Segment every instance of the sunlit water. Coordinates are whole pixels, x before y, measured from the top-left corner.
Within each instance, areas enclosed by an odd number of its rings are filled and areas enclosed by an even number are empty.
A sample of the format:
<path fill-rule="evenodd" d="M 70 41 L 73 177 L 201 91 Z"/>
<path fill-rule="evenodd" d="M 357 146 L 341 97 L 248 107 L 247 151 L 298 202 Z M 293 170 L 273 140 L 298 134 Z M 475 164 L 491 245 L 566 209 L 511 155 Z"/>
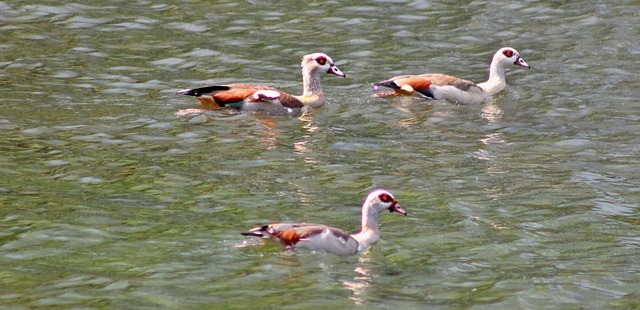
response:
<path fill-rule="evenodd" d="M 12 308 L 247 308 L 372 308 L 395 309 L 446 308 L 631 308 L 640 306 L 639 210 L 640 194 L 639 17 L 638 1 L 544 2 L 355 1 L 339 2 L 256 1 L 154 3 L 145 1 L 36 2 L 0 2 L 0 83 L 2 90 L 0 121 L 0 304 Z M 330 54 L 348 78 L 323 77 L 323 84 L 329 100 L 324 108 L 300 117 L 274 117 L 230 111 L 209 111 L 198 116 L 175 117 L 175 111 L 200 107 L 192 97 L 173 95 L 178 90 L 212 83 L 255 82 L 276 86 L 295 94 L 301 92 L 299 65 L 300 56 L 317 50 Z M 238 233 L 269 221 L 321 222 L 352 231 L 358 230 L 360 205 L 368 191 L 379 186 L 391 190 L 410 215 L 384 214 L 381 220 L 382 240 L 365 253 L 350 257 L 300 251 L 295 255 L 245 238 Z M 485 106 L 461 106 L 435 101 L 371 98 L 371 83 L 399 74 L 441 72 L 476 81 L 485 80 L 490 56 L 502 45 L 516 48 L 533 69 L 508 68 L 508 88 Z"/>

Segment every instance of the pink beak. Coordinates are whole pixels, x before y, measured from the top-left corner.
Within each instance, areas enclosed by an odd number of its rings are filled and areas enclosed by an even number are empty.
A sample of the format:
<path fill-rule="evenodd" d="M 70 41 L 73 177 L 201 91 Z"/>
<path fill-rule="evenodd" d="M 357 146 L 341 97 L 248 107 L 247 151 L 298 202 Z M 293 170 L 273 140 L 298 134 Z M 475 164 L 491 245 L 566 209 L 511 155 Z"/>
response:
<path fill-rule="evenodd" d="M 515 60 L 514 65 L 520 66 L 523 67 L 530 69 L 530 67 L 521 57 L 517 57 L 516 62 Z"/>
<path fill-rule="evenodd" d="M 407 215 L 408 213 L 396 202 L 398 201 L 394 201 L 390 207 L 387 209 L 391 212 L 396 212 L 403 215 Z"/>
<path fill-rule="evenodd" d="M 327 72 L 327 73 L 336 75 L 337 76 L 346 77 L 346 74 L 345 74 L 336 66 L 332 64 L 331 64 Z"/>

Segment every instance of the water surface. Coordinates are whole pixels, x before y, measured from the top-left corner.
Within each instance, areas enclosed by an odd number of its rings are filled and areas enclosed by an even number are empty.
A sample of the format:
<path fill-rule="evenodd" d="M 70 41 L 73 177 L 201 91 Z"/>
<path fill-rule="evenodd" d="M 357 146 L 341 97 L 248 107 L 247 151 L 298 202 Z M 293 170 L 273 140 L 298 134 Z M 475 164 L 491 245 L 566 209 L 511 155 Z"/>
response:
<path fill-rule="evenodd" d="M 4 95 L 0 100 L 0 262 L 0 303 L 11 308 L 249 308 L 424 308 L 632 308 L 640 305 L 639 206 L 640 165 L 639 42 L 638 1 L 544 2 L 473 1 L 467 4 L 443 1 L 365 1 L 300 3 L 292 1 L 203 1 L 155 3 L 144 1 L 96 1 L 53 3 L 0 1 L 0 80 Z M 198 116 L 175 117 L 177 110 L 200 107 L 193 98 L 174 95 L 177 90 L 213 83 L 254 82 L 276 86 L 294 94 L 301 91 L 299 61 L 302 55 L 318 51 L 328 53 L 349 78 L 323 77 L 327 106 L 300 117 L 277 117 L 228 111 L 209 111 Z M 380 187 L 389 188 L 411 216 L 382 215 L 382 240 L 365 253 L 347 258 L 301 251 L 295 256 L 242 237 L 239 232 L 269 221 L 321 222 L 352 231 L 358 230 L 360 204 L 369 190 Z M 502 45 L 516 48 L 533 69 L 508 68 L 508 88 L 484 106 L 460 106 L 438 101 L 371 98 L 371 83 L 399 74 L 441 72 L 480 82 L 486 78 L 489 58 Z"/>

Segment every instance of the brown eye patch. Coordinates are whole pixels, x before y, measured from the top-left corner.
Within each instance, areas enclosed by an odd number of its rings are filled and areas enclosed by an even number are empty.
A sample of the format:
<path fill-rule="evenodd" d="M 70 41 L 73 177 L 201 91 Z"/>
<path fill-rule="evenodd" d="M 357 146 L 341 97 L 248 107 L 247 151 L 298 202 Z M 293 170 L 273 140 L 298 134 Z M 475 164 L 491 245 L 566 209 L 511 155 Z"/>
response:
<path fill-rule="evenodd" d="M 380 201 L 385 202 L 383 203 L 388 203 L 393 201 L 393 198 L 389 195 L 385 193 L 381 194 L 379 196 Z"/>
<path fill-rule="evenodd" d="M 317 63 L 323 66 L 326 64 L 327 60 L 325 57 L 321 56 L 319 57 L 317 57 L 316 60 Z"/>
<path fill-rule="evenodd" d="M 506 57 L 510 58 L 514 55 L 514 51 L 509 49 L 507 49 L 503 51 L 503 53 Z"/>

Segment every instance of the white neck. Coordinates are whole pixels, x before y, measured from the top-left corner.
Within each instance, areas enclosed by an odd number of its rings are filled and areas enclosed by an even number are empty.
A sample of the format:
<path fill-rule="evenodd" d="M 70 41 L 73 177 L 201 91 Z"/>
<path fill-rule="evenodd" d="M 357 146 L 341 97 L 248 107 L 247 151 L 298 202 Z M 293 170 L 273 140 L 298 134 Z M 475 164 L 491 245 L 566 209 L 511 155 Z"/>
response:
<path fill-rule="evenodd" d="M 377 209 L 369 204 L 368 208 L 363 208 L 362 221 L 362 230 L 358 233 L 351 236 L 359 243 L 359 251 L 367 247 L 371 244 L 376 242 L 379 238 L 379 222 L 378 224 L 379 213 Z"/>
<path fill-rule="evenodd" d="M 323 93 L 321 84 L 320 79 L 320 72 L 319 72 L 313 68 L 303 68 L 302 72 L 303 80 L 303 96 L 316 95 Z"/>
<path fill-rule="evenodd" d="M 304 105 L 313 108 L 318 108 L 322 106 L 324 102 L 324 95 L 321 84 L 320 79 L 321 72 L 312 68 L 302 67 L 303 85 L 303 94 L 300 96 L 294 96 L 298 99 L 303 102 Z"/>
<path fill-rule="evenodd" d="M 493 59 L 490 66 L 489 73 L 489 78 L 486 82 L 477 84 L 481 88 L 489 95 L 491 96 L 496 94 L 503 90 L 506 86 L 505 73 L 505 67 L 503 63 L 496 59 Z"/>

